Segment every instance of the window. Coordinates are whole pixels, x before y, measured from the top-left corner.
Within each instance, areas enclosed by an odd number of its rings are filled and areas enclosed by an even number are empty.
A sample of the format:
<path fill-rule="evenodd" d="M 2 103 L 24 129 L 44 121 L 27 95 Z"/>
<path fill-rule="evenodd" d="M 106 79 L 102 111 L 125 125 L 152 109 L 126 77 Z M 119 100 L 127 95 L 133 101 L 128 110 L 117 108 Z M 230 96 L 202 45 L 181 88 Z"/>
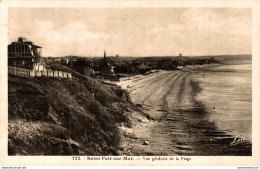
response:
<path fill-rule="evenodd" d="M 31 56 L 30 53 L 26 53 L 26 57 L 30 57 Z"/>
<path fill-rule="evenodd" d="M 25 52 L 29 52 L 29 48 L 26 44 L 25 48 Z"/>

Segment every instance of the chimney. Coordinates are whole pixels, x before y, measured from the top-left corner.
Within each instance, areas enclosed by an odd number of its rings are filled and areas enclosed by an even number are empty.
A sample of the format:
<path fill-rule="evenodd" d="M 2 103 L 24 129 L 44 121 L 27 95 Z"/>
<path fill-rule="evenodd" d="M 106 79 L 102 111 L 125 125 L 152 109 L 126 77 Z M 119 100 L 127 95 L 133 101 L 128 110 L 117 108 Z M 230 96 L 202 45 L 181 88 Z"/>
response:
<path fill-rule="evenodd" d="M 24 42 L 28 39 L 22 37 L 18 37 L 18 42 Z"/>
<path fill-rule="evenodd" d="M 23 38 L 22 37 L 18 37 L 18 42 L 23 42 Z"/>

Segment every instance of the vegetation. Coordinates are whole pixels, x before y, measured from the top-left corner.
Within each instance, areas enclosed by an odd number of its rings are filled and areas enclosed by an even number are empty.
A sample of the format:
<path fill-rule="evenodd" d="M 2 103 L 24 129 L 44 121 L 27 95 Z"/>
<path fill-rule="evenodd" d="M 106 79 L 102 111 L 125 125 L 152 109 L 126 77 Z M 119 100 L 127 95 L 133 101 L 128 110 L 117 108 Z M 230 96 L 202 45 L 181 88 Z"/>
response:
<path fill-rule="evenodd" d="M 73 76 L 73 80 L 41 77 L 30 79 L 19 77 L 9 76 L 8 83 L 8 113 L 9 122 L 8 131 L 9 135 L 8 140 L 8 151 L 9 155 L 117 155 L 120 150 L 120 140 L 118 126 L 123 125 L 130 126 L 131 124 L 124 110 L 136 109 L 133 104 L 129 102 L 127 93 L 117 86 L 108 85 L 84 76 L 74 71 L 60 65 L 55 65 L 59 69 L 63 69 L 72 72 Z"/>

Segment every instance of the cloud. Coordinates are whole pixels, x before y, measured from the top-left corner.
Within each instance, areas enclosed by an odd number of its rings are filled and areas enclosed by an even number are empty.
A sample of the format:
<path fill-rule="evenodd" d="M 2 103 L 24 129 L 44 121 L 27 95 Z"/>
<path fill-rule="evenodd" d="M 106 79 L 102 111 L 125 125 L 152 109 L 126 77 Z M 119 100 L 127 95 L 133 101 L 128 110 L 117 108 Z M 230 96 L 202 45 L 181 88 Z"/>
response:
<path fill-rule="evenodd" d="M 74 22 L 70 23 L 63 27 L 59 28 L 58 29 L 54 27 L 54 23 L 50 21 L 41 21 L 37 23 L 37 31 L 34 32 L 32 36 L 35 37 L 39 37 L 38 42 L 42 44 L 43 47 L 44 45 L 43 55 L 50 56 L 55 56 L 65 54 L 71 54 L 80 55 L 84 54 L 84 52 L 88 50 L 90 51 L 91 44 L 95 43 L 96 44 L 101 41 L 109 37 L 109 36 L 103 33 L 93 32 L 89 31 L 87 24 L 79 22 Z"/>
<path fill-rule="evenodd" d="M 251 13 L 243 11 L 230 11 L 224 15 L 219 13 L 220 11 L 209 9 L 189 9 L 181 14 L 180 18 L 181 22 L 177 24 L 175 23 L 171 23 L 164 27 L 156 27 L 151 31 L 154 37 L 159 36 L 170 44 L 174 50 L 172 50 L 172 53 L 177 54 L 179 51 L 187 55 L 199 55 L 228 54 L 251 53 L 252 43 L 251 45 L 252 32 Z"/>
<path fill-rule="evenodd" d="M 24 36 L 42 46 L 43 46 L 43 55 L 48 56 L 76 55 L 87 56 L 101 56 L 106 49 L 108 55 L 113 55 L 138 56 L 165 55 L 178 55 L 178 53 L 182 53 L 186 55 L 230 54 L 251 53 L 252 25 L 252 15 L 250 9 L 198 8 L 175 8 L 159 9 L 91 9 L 87 10 L 83 9 L 77 9 L 76 13 L 73 9 L 46 9 L 33 10 L 27 9 L 23 11 L 19 10 L 11 10 L 9 32 L 15 39 L 9 38 L 12 40 L 17 40 L 17 36 Z M 25 18 L 23 23 L 20 18 Z M 38 15 L 34 15 L 36 11 Z"/>

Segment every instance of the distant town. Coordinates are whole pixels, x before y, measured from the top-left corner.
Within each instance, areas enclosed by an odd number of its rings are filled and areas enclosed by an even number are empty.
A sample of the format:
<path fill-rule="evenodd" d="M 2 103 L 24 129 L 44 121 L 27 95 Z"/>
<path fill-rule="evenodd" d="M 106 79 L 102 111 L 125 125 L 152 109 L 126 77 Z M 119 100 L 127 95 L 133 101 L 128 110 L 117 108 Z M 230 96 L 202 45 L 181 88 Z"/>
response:
<path fill-rule="evenodd" d="M 166 57 L 122 57 L 118 54 L 115 56 L 110 56 L 104 51 L 104 57 L 84 57 L 80 56 L 48 57 L 42 57 L 41 52 L 43 47 L 37 45 L 23 37 L 18 37 L 18 42 L 12 42 L 8 47 L 8 57 L 9 73 L 19 75 L 19 71 L 16 69 L 18 68 L 23 76 L 51 76 L 64 77 L 64 72 L 68 73 L 64 67 L 67 67 L 72 69 L 83 75 L 90 76 L 94 78 L 103 78 L 112 80 L 116 80 L 122 77 L 131 75 L 144 74 L 152 70 L 160 69 L 163 70 L 177 70 L 194 65 L 201 65 L 205 64 L 218 63 L 212 56 L 200 58 L 198 57 L 193 57 L 183 56 L 181 52 L 178 56 Z M 72 75 L 66 74 L 67 77 Z M 53 72 L 55 71 L 62 71 L 60 72 Z M 13 67 L 16 67 L 15 71 Z"/>

